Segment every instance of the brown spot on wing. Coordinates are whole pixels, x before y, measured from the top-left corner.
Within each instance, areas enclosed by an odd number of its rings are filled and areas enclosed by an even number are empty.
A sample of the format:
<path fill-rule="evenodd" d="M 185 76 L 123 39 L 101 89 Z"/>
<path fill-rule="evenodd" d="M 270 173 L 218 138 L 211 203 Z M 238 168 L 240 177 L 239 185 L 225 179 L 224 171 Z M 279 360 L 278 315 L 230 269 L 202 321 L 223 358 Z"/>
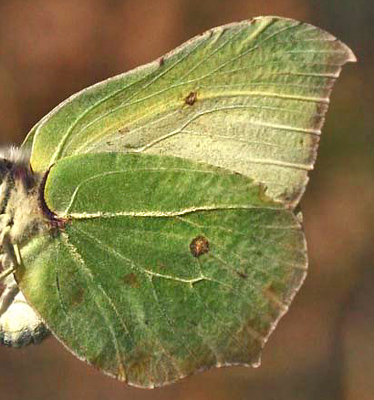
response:
<path fill-rule="evenodd" d="M 188 105 L 192 106 L 197 100 L 197 93 L 195 90 L 194 92 L 190 92 L 186 98 L 185 99 L 185 103 Z"/>
<path fill-rule="evenodd" d="M 189 246 L 191 254 L 195 257 L 200 257 L 200 256 L 209 252 L 209 242 L 205 237 L 200 235 L 200 236 L 195 237 L 191 242 Z"/>
<path fill-rule="evenodd" d="M 239 277 L 243 279 L 247 279 L 248 278 L 248 274 L 244 272 L 240 271 L 236 271 L 236 273 Z"/>
<path fill-rule="evenodd" d="M 130 128 L 126 126 L 122 128 L 117 131 L 121 134 L 126 134 L 130 132 Z"/>
<path fill-rule="evenodd" d="M 140 284 L 135 274 L 133 273 L 128 273 L 130 274 L 126 274 L 122 279 L 123 283 L 133 288 L 139 288 L 140 286 Z"/>
<path fill-rule="evenodd" d="M 84 289 L 81 287 L 77 289 L 72 297 L 71 301 L 71 305 L 74 307 L 77 306 L 82 303 L 84 296 Z"/>

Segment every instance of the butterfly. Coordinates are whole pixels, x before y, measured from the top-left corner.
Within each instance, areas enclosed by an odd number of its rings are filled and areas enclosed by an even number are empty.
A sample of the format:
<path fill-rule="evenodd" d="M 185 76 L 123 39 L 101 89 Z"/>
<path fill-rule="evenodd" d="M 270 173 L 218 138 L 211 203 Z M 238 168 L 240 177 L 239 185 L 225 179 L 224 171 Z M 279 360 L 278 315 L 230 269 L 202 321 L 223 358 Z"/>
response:
<path fill-rule="evenodd" d="M 307 268 L 306 244 L 298 207 L 313 166 L 331 90 L 344 64 L 356 60 L 352 50 L 328 33 L 308 24 L 280 17 L 260 17 L 254 19 L 218 27 L 192 39 L 154 62 L 94 85 L 70 97 L 36 124 L 19 149 L 12 149 L 2 154 L 0 161 L 0 231 L 2 278 L 6 286 L 0 301 L 0 338 L 2 343 L 16 347 L 39 342 L 50 332 L 76 356 L 106 373 L 133 386 L 149 388 L 163 386 L 200 370 L 231 365 L 258 366 L 264 345 L 304 280 Z"/>

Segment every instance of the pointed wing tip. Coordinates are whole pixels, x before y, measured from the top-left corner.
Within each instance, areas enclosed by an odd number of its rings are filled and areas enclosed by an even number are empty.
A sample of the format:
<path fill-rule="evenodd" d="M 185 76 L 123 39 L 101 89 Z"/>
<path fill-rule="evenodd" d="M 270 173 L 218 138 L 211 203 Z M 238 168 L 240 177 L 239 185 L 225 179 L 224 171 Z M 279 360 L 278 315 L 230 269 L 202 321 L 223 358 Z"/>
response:
<path fill-rule="evenodd" d="M 340 41 L 339 41 L 346 52 L 347 56 L 345 62 L 350 62 L 354 63 L 358 61 L 357 57 L 356 56 L 352 50 L 347 45 Z"/>
<path fill-rule="evenodd" d="M 348 46 L 326 30 L 312 24 L 305 22 L 296 20 L 296 19 L 284 17 L 272 15 L 267 16 L 259 16 L 251 18 L 245 21 L 249 24 L 259 21 L 269 22 L 284 21 L 294 22 L 298 24 L 311 26 L 312 27 L 328 34 L 332 40 L 336 41 L 346 53 L 346 58 L 342 64 L 343 65 L 349 62 L 356 62 L 358 61 L 356 56 L 349 46 Z"/>

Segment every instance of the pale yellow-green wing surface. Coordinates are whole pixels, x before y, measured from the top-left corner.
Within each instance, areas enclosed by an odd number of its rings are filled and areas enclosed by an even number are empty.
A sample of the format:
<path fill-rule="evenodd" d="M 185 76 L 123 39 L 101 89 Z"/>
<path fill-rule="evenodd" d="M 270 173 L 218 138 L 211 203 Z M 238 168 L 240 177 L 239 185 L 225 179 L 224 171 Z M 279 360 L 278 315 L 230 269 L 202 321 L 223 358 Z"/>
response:
<path fill-rule="evenodd" d="M 297 204 L 306 186 L 309 171 L 313 168 L 322 125 L 329 101 L 330 92 L 343 64 L 356 59 L 350 49 L 328 33 L 305 23 L 277 17 L 262 17 L 216 28 L 194 38 L 158 60 L 129 72 L 107 80 L 82 91 L 68 99 L 57 107 L 36 126 L 25 141 L 25 147 L 32 147 L 31 165 L 35 171 L 45 171 L 59 159 L 76 154 L 107 151 L 169 155 L 199 161 L 240 173 L 265 185 L 267 195 L 291 207 Z"/>
<path fill-rule="evenodd" d="M 195 372 L 216 366 L 235 365 L 258 365 L 262 348 L 279 319 L 285 312 L 306 274 L 307 263 L 304 236 L 299 223 L 291 210 L 267 197 L 263 188 L 245 176 L 212 166 L 174 157 L 141 154 L 99 153 L 70 156 L 56 162 L 50 170 L 44 192 L 44 199 L 50 211 L 66 223 L 58 231 L 34 238 L 22 249 L 23 267 L 15 273 L 21 289 L 28 301 L 42 317 L 50 329 L 74 354 L 108 374 L 135 386 L 148 387 L 162 386 Z"/>

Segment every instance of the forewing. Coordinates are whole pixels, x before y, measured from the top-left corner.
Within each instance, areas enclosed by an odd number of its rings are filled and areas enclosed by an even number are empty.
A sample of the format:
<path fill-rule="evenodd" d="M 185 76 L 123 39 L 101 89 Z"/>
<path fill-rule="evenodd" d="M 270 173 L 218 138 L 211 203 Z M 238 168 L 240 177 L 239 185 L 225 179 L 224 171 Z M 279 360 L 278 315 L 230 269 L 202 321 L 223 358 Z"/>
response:
<path fill-rule="evenodd" d="M 17 272 L 17 280 L 27 299 L 46 321 L 50 329 L 74 354 L 107 373 L 136 386 L 145 387 L 162 386 L 201 369 L 234 364 L 255 365 L 259 363 L 260 351 L 279 318 L 283 315 L 305 276 L 307 264 L 304 237 L 299 224 L 291 211 L 266 197 L 263 188 L 244 176 L 207 165 L 171 157 L 103 153 L 69 157 L 59 161 L 51 168 L 44 194 L 47 207 L 65 221 L 65 227 L 54 235 L 46 235 L 33 240 L 23 249 L 24 269 Z"/>
<path fill-rule="evenodd" d="M 308 171 L 313 168 L 321 128 L 327 108 L 331 89 L 344 63 L 356 60 L 350 49 L 329 34 L 308 24 L 277 17 L 261 17 L 255 19 L 216 28 L 194 38 L 165 56 L 149 64 L 95 85 L 73 96 L 55 109 L 34 128 L 26 142 L 28 146 L 33 140 L 32 165 L 35 171 L 44 171 L 57 160 L 70 155 L 88 152 L 110 151 L 150 153 L 175 156 L 200 161 L 241 173 L 265 185 L 269 196 L 293 207 L 302 195 L 306 184 Z"/>

